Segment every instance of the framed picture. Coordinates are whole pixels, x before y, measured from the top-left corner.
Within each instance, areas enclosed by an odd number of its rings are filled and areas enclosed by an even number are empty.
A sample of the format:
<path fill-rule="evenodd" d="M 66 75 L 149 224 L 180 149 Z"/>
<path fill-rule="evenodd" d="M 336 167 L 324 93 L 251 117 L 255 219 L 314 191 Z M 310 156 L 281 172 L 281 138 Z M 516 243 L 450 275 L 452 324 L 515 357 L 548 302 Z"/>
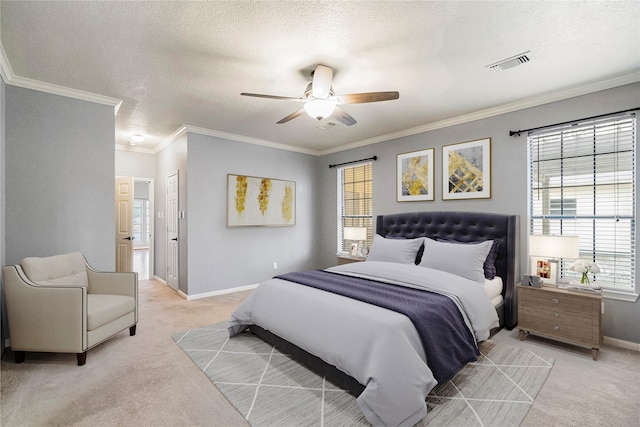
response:
<path fill-rule="evenodd" d="M 353 256 L 357 256 L 358 254 L 358 243 L 355 243 L 355 242 L 351 244 L 351 248 L 350 255 Z"/>
<path fill-rule="evenodd" d="M 269 178 L 264 178 L 241 175 L 227 174 L 227 227 L 256 226 L 294 226 L 296 219 L 296 201 L 295 182 Z"/>
<path fill-rule="evenodd" d="M 434 201 L 434 148 L 397 155 L 397 201 Z"/>
<path fill-rule="evenodd" d="M 443 200 L 452 200 L 486 198 L 491 198 L 491 138 L 455 144 L 442 147 L 442 164 Z"/>
<path fill-rule="evenodd" d="M 534 275 L 540 278 L 540 280 L 543 284 L 550 285 L 557 285 L 558 267 L 558 263 L 556 260 L 542 259 L 535 257 L 531 257 L 531 275 Z"/>

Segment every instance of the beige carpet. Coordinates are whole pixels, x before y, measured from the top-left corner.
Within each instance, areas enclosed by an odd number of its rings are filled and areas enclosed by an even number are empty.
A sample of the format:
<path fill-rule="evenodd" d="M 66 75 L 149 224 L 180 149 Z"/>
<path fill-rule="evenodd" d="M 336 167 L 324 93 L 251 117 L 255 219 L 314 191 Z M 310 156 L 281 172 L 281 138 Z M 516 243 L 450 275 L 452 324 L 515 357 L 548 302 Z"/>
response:
<path fill-rule="evenodd" d="M 282 426 L 350 426 L 369 425 L 356 404 L 356 398 L 248 332 L 229 339 L 225 322 L 176 334 L 173 338 L 245 418 L 255 427 L 275 425 Z M 481 355 L 477 362 L 469 364 L 450 381 L 434 389 L 427 398 L 428 416 L 417 425 L 454 426 L 518 426 L 530 408 L 553 366 L 553 359 L 545 359 L 532 352 L 492 341 L 481 343 Z"/>
<path fill-rule="evenodd" d="M 175 334 L 201 326 L 226 321 L 237 306 L 252 291 L 247 291 L 188 301 L 179 296 L 167 286 L 153 280 L 140 282 L 140 316 L 136 337 L 129 337 L 128 330 L 89 351 L 86 366 L 76 367 L 76 356 L 72 354 L 28 353 L 25 363 L 16 366 L 11 351 L 4 352 L 0 367 L 0 425 L 13 427 L 70 426 L 110 427 L 117 426 L 189 427 L 193 426 L 240 427 L 249 424 L 171 338 Z M 557 426 L 640 426 L 640 353 L 609 346 L 602 348 L 596 363 L 591 358 L 592 351 L 532 337 L 520 342 L 516 331 L 503 330 L 491 339 L 509 346 L 527 349 L 555 362 L 552 371 L 522 423 L 522 427 Z"/>

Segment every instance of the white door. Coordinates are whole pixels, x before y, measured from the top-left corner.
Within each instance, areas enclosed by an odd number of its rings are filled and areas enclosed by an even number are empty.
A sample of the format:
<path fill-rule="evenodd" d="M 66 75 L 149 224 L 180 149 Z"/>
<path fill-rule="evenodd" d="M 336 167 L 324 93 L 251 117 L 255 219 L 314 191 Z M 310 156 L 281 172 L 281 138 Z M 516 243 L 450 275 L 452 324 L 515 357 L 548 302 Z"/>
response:
<path fill-rule="evenodd" d="M 133 203 L 134 196 L 133 191 L 133 177 L 116 177 L 115 186 L 115 192 L 116 202 L 115 206 L 116 226 L 116 271 L 121 272 L 129 272 L 133 271 Z"/>
<path fill-rule="evenodd" d="M 175 290 L 179 290 L 178 271 L 179 261 L 178 244 L 178 174 L 177 171 L 167 176 L 167 195 L 166 199 L 167 207 L 167 247 L 167 284 Z"/>

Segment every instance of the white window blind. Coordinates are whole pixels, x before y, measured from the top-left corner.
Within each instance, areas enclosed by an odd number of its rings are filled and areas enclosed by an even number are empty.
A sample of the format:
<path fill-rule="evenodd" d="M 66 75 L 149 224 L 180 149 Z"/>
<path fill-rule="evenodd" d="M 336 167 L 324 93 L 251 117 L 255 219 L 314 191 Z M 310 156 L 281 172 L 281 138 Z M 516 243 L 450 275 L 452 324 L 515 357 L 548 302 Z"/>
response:
<path fill-rule="evenodd" d="M 635 243 L 636 211 L 635 192 L 636 178 L 635 161 L 636 139 L 636 114 L 632 113 L 595 119 L 530 133 L 528 138 L 530 198 L 530 234 L 576 235 L 580 237 L 580 259 L 594 261 L 603 272 L 591 276 L 590 281 L 606 289 L 628 292 L 634 291 L 635 281 Z M 562 260 L 560 267 L 560 275 L 568 280 L 579 280 L 581 275 L 567 268 L 573 260 Z"/>
<path fill-rule="evenodd" d="M 342 167 L 337 169 L 338 179 L 338 225 L 337 248 L 338 252 L 346 251 L 350 251 L 352 241 L 344 239 L 344 227 L 365 227 L 367 230 L 367 239 L 363 243 L 366 248 L 370 248 L 373 239 L 372 212 L 372 178 L 373 164 L 370 162 L 349 166 Z"/>

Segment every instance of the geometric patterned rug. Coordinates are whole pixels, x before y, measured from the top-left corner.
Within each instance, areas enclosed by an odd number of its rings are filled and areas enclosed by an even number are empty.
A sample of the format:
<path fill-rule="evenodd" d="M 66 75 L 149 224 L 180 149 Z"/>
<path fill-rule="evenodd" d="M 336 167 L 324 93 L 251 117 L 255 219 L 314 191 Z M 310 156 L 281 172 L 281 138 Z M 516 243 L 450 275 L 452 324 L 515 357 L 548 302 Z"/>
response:
<path fill-rule="evenodd" d="M 252 426 L 370 426 L 360 411 L 355 397 L 250 333 L 244 333 L 229 339 L 225 322 L 173 335 L 174 340 Z M 518 426 L 528 411 L 553 366 L 553 360 L 544 359 L 532 352 L 489 340 L 480 344 L 481 355 L 476 362 L 469 363 L 451 380 L 434 388 L 427 398 L 428 415 L 416 426 Z"/>

